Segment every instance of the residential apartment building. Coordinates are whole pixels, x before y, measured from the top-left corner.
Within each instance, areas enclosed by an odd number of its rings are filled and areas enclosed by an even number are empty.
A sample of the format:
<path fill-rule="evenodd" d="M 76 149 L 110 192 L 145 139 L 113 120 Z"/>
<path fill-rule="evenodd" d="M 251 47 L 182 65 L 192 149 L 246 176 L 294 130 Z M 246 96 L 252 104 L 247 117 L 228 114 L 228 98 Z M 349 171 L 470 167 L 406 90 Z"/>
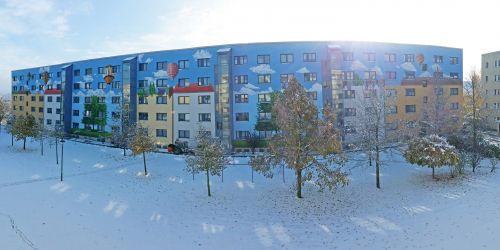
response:
<path fill-rule="evenodd" d="M 107 108 L 106 124 L 99 130 L 110 131 L 121 126 L 120 121 L 112 118 L 120 115 L 123 106 L 128 108 L 130 121 L 146 124 L 150 135 L 155 137 L 162 146 L 180 138 L 177 113 L 187 106 L 177 105 L 178 100 L 172 95 L 181 95 L 183 87 L 189 89 L 194 85 L 211 87 L 213 91 L 209 106 L 216 111 L 210 117 L 210 122 L 215 124 L 214 135 L 218 137 L 230 148 L 236 140 L 244 139 L 255 130 L 263 137 L 269 137 L 273 131 L 257 130 L 256 125 L 259 121 L 270 119 L 270 113 L 258 113 L 257 104 L 269 102 L 273 92 L 281 91 L 293 76 L 302 84 L 319 110 L 326 105 L 332 106 L 338 114 L 338 121 L 345 141 L 356 137 L 356 129 L 352 128 L 362 112 L 355 112 L 359 108 L 353 98 L 384 97 L 388 91 L 397 94 L 397 118 L 387 118 L 388 124 L 397 119 L 406 119 L 409 123 L 420 121 L 420 112 L 424 107 L 425 89 L 441 88 L 445 89 L 458 88 L 457 102 L 461 102 L 462 76 L 462 49 L 435 46 L 383 43 L 339 41 L 313 41 L 309 42 L 284 42 L 223 45 L 142 53 L 94 59 L 12 71 L 12 92 L 17 116 L 32 108 L 24 102 L 33 95 L 43 95 L 43 91 L 54 89 L 63 89 L 63 123 L 66 133 L 71 133 L 73 129 L 82 129 L 89 126 L 83 123 L 84 101 L 95 95 Z M 414 95 L 406 95 L 406 89 L 414 85 Z M 199 117 L 190 116 L 190 125 L 198 123 Z M 41 77 L 46 71 L 49 78 L 46 85 Z M 190 97 L 191 102 L 197 102 L 197 97 Z M 369 89 L 375 89 L 375 93 L 365 93 Z M 195 136 L 190 131 L 189 140 Z M 423 87 L 425 81 L 429 87 Z M 18 99 L 23 94 L 23 101 Z M 159 113 L 161 120 L 156 120 Z M 144 120 L 145 112 L 148 118 Z"/>
<path fill-rule="evenodd" d="M 486 125 L 488 129 L 494 130 L 500 133 L 500 51 L 482 54 L 481 70 L 481 81 L 484 87 L 482 95 L 484 96 L 484 106 L 486 117 Z"/>

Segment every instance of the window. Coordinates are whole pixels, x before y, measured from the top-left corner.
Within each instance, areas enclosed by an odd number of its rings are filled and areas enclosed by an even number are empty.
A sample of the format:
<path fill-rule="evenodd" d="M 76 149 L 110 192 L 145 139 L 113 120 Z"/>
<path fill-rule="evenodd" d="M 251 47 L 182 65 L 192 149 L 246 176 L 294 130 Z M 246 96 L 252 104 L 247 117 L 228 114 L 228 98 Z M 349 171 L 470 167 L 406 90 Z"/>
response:
<path fill-rule="evenodd" d="M 120 81 L 115 81 L 113 82 L 112 83 L 112 88 L 115 89 L 119 89 L 120 87 Z"/>
<path fill-rule="evenodd" d="M 257 58 L 257 64 L 270 64 L 270 55 L 258 55 Z"/>
<path fill-rule="evenodd" d="M 36 86 L 34 85 L 32 85 L 31 88 L 31 90 L 34 90 L 32 91 L 36 90 Z"/>
<path fill-rule="evenodd" d="M 453 103 L 451 103 L 451 105 L 450 109 L 453 110 L 458 110 L 459 108 L 459 103 L 457 102 Z"/>
<path fill-rule="evenodd" d="M 316 53 L 303 53 L 303 62 L 316 62 Z"/>
<path fill-rule="evenodd" d="M 139 80 L 139 88 L 144 88 L 148 86 L 148 84 L 147 80 Z"/>
<path fill-rule="evenodd" d="M 80 89 L 80 84 L 78 83 L 74 83 L 73 86 L 74 91 L 75 90 Z"/>
<path fill-rule="evenodd" d="M 372 97 L 376 98 L 377 96 L 377 90 L 373 89 L 367 89 L 369 90 L 364 90 L 363 93 L 364 98 L 372 98 Z"/>
<path fill-rule="evenodd" d="M 56 102 L 61 102 L 61 96 L 57 96 L 56 98 Z"/>
<path fill-rule="evenodd" d="M 414 54 L 405 54 L 404 57 L 404 61 L 407 62 L 413 62 L 415 61 L 415 57 Z"/>
<path fill-rule="evenodd" d="M 259 74 L 258 77 L 258 83 L 271 83 L 271 74 Z"/>
<path fill-rule="evenodd" d="M 434 78 L 443 79 L 443 72 L 434 72 Z"/>
<path fill-rule="evenodd" d="M 355 90 L 344 90 L 344 98 L 347 99 L 351 99 L 355 98 Z"/>
<path fill-rule="evenodd" d="M 356 116 L 356 108 L 344 108 L 344 116 L 347 117 L 352 117 Z"/>
<path fill-rule="evenodd" d="M 248 84 L 248 75 L 236 75 L 234 78 L 234 83 L 237 84 Z"/>
<path fill-rule="evenodd" d="M 120 101 L 121 97 L 117 96 L 113 96 L 115 97 L 112 97 L 112 102 L 113 104 L 117 104 L 121 102 Z"/>
<path fill-rule="evenodd" d="M 72 115 L 75 116 L 79 116 L 79 110 L 73 110 Z"/>
<path fill-rule="evenodd" d="M 85 85 L 85 89 L 92 89 L 92 83 L 90 82 L 86 82 Z"/>
<path fill-rule="evenodd" d="M 146 63 L 139 63 L 139 71 L 147 71 L 147 66 L 149 65 Z"/>
<path fill-rule="evenodd" d="M 353 61 L 353 52 L 344 52 L 343 55 L 343 60 L 346 61 Z"/>
<path fill-rule="evenodd" d="M 427 87 L 428 85 L 428 81 L 426 80 L 422 80 L 421 83 L 422 83 L 422 87 Z"/>
<path fill-rule="evenodd" d="M 375 62 L 376 60 L 376 54 L 374 53 L 365 53 L 366 61 L 371 62 Z"/>
<path fill-rule="evenodd" d="M 250 131 L 236 131 L 236 138 L 239 139 L 247 139 L 250 135 Z"/>
<path fill-rule="evenodd" d="M 104 67 L 98 67 L 98 74 L 105 74 L 105 72 Z"/>
<path fill-rule="evenodd" d="M 248 103 L 248 94 L 236 94 L 235 97 L 235 102 L 238 103 Z"/>
<path fill-rule="evenodd" d="M 280 57 L 280 63 L 293 63 L 293 54 L 281 54 Z"/>
<path fill-rule="evenodd" d="M 139 112 L 139 120 L 148 120 L 148 113 L 146 112 Z"/>
<path fill-rule="evenodd" d="M 31 112 L 36 112 L 36 108 L 35 107 L 31 107 Z"/>
<path fill-rule="evenodd" d="M 210 122 L 211 120 L 211 114 L 209 113 L 199 113 L 199 120 L 197 121 L 202 122 Z"/>
<path fill-rule="evenodd" d="M 92 68 L 86 68 L 85 71 L 85 75 L 92 75 Z"/>
<path fill-rule="evenodd" d="M 317 100 L 317 92 L 315 91 L 311 91 L 307 92 L 308 97 L 312 99 L 313 100 Z"/>
<path fill-rule="evenodd" d="M 396 80 L 396 72 L 393 71 L 389 71 L 384 73 L 386 74 L 386 79 L 391 80 Z"/>
<path fill-rule="evenodd" d="M 167 97 L 165 96 L 156 96 L 156 104 L 167 104 Z"/>
<path fill-rule="evenodd" d="M 405 74 L 405 79 L 415 79 L 415 72 L 411 71 L 406 71 Z"/>
<path fill-rule="evenodd" d="M 485 81 L 488 82 L 488 76 L 485 76 Z"/>
<path fill-rule="evenodd" d="M 271 102 L 271 94 L 269 93 L 265 93 L 267 94 L 258 94 L 258 102 L 260 103 L 264 103 Z"/>
<path fill-rule="evenodd" d="M 51 119 L 47 119 L 46 122 L 47 125 L 52 125 L 52 120 Z"/>
<path fill-rule="evenodd" d="M 247 56 L 245 55 L 241 56 L 234 56 L 234 65 L 242 65 L 247 64 Z"/>
<path fill-rule="evenodd" d="M 405 105 L 405 112 L 408 113 L 412 113 L 416 112 L 416 105 Z"/>
<path fill-rule="evenodd" d="M 118 65 L 114 66 L 112 66 L 112 73 L 116 73 L 120 71 L 120 66 Z"/>
<path fill-rule="evenodd" d="M 396 62 L 396 54 L 394 53 L 385 53 L 384 58 L 386 62 L 392 63 Z"/>
<path fill-rule="evenodd" d="M 344 71 L 342 72 L 343 74 L 343 79 L 346 80 L 354 80 L 354 72 L 352 71 Z"/>
<path fill-rule="evenodd" d="M 156 67 L 157 70 L 166 70 L 167 68 L 167 62 L 163 61 L 164 62 L 157 62 Z"/>
<path fill-rule="evenodd" d="M 489 62 L 486 62 L 485 64 L 485 68 L 488 68 L 489 66 Z"/>
<path fill-rule="evenodd" d="M 156 120 L 159 121 L 167 121 L 167 113 L 156 113 Z"/>
<path fill-rule="evenodd" d="M 80 76 L 80 71 L 81 70 L 78 69 L 74 70 L 74 76 Z"/>
<path fill-rule="evenodd" d="M 376 71 L 365 71 L 364 74 L 364 79 L 367 80 L 375 80 L 376 78 Z"/>
<path fill-rule="evenodd" d="M 31 101 L 34 102 L 36 101 L 36 96 L 31 96 Z"/>
<path fill-rule="evenodd" d="M 178 81 L 178 85 L 181 87 L 185 87 L 189 86 L 189 78 L 179 78 Z"/>
<path fill-rule="evenodd" d="M 56 114 L 61 114 L 61 109 L 57 108 L 56 109 Z"/>
<path fill-rule="evenodd" d="M 312 72 L 308 73 L 304 73 L 304 81 L 308 82 L 315 81 L 317 80 L 316 73 Z"/>
<path fill-rule="evenodd" d="M 292 73 L 288 73 L 290 74 L 280 74 L 280 82 L 281 84 L 285 84 L 289 82 L 294 76 L 294 74 Z"/>
<path fill-rule="evenodd" d="M 459 74 L 456 72 L 450 72 L 450 78 L 454 79 L 458 79 L 459 78 Z"/>
<path fill-rule="evenodd" d="M 178 137 L 181 138 L 190 138 L 190 131 L 188 130 L 179 130 L 178 133 Z"/>
<path fill-rule="evenodd" d="M 406 96 L 415 96 L 415 88 L 406 88 L 405 90 Z"/>
<path fill-rule="evenodd" d="M 179 69 L 188 69 L 189 67 L 189 60 L 180 60 L 179 59 L 178 64 Z"/>
<path fill-rule="evenodd" d="M 428 103 L 428 96 L 424 96 L 423 99 L 423 103 Z"/>
<path fill-rule="evenodd" d="M 437 95 L 443 95 L 444 89 L 442 88 L 434 88 L 434 93 Z"/>
<path fill-rule="evenodd" d="M 103 83 L 105 82 L 98 82 L 98 89 L 104 89 L 105 84 Z"/>
<path fill-rule="evenodd" d="M 79 123 L 72 123 L 72 128 L 77 129 L 79 128 Z"/>
<path fill-rule="evenodd" d="M 116 119 L 120 119 L 120 112 L 111 112 L 112 116 L 112 118 L 116 120 Z"/>
<path fill-rule="evenodd" d="M 167 79 L 157 79 L 156 84 L 157 87 L 167 87 L 168 85 Z"/>
<path fill-rule="evenodd" d="M 422 64 L 421 67 L 422 72 L 423 71 L 427 71 L 427 64 Z"/>
<path fill-rule="evenodd" d="M 458 64 L 458 57 L 450 57 L 450 64 L 454 65 L 457 64 Z"/>
<path fill-rule="evenodd" d="M 39 107 L 38 111 L 39 113 L 43 113 L 43 111 L 44 111 L 42 107 Z"/>
<path fill-rule="evenodd" d="M 455 96 L 459 94 L 459 89 L 457 88 L 450 88 L 450 95 Z"/>
<path fill-rule="evenodd" d="M 106 97 L 98 97 L 98 103 L 105 103 Z"/>
<path fill-rule="evenodd" d="M 388 106 L 387 109 L 387 113 L 390 114 L 397 114 L 397 110 L 398 110 L 396 105 L 391 105 L 393 106 Z"/>
<path fill-rule="evenodd" d="M 198 85 L 201 86 L 208 86 L 209 84 L 210 77 L 198 77 Z"/>
<path fill-rule="evenodd" d="M 148 104 L 147 97 L 143 96 L 139 96 L 139 104 Z"/>
<path fill-rule="evenodd" d="M 209 58 L 200 58 L 202 59 L 197 59 L 197 63 L 198 67 L 209 67 L 210 65 L 210 63 Z"/>
<path fill-rule="evenodd" d="M 167 129 L 156 129 L 156 137 L 167 137 Z"/>
<path fill-rule="evenodd" d="M 198 96 L 198 104 L 210 104 L 210 95 L 204 95 L 202 96 Z"/>
<path fill-rule="evenodd" d="M 188 96 L 178 96 L 178 104 L 190 104 L 190 97 Z"/>
<path fill-rule="evenodd" d="M 249 113 L 247 112 L 243 112 L 239 113 L 236 113 L 236 121 L 249 121 Z"/>
<path fill-rule="evenodd" d="M 85 100 L 84 100 L 86 104 L 91 103 L 91 97 L 85 97 Z"/>
<path fill-rule="evenodd" d="M 434 55 L 434 63 L 442 63 L 443 61 L 443 56 Z"/>
<path fill-rule="evenodd" d="M 178 116 L 178 121 L 189 122 L 190 120 L 190 114 L 188 113 L 179 113 Z"/>
<path fill-rule="evenodd" d="M 260 112 L 258 115 L 258 121 L 270 121 L 271 119 L 271 113 L 267 112 Z"/>

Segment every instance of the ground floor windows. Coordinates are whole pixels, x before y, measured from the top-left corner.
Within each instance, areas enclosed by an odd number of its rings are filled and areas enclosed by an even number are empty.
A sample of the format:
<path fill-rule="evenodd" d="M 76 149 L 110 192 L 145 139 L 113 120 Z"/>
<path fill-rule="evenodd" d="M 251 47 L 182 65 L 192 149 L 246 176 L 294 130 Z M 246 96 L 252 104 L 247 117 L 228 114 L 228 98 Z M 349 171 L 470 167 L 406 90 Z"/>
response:
<path fill-rule="evenodd" d="M 183 138 L 187 139 L 190 138 L 190 131 L 188 130 L 179 130 L 178 132 L 178 136 L 179 138 Z"/>
<path fill-rule="evenodd" d="M 167 130 L 165 129 L 156 129 L 156 136 L 159 137 L 167 137 Z"/>

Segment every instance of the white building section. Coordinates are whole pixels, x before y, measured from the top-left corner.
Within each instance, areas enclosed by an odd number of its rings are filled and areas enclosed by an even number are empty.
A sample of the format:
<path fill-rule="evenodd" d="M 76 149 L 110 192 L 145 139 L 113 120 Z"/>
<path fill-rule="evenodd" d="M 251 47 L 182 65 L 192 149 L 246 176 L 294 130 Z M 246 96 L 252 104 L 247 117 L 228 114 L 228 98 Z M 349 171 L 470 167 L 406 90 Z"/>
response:
<path fill-rule="evenodd" d="M 61 124 L 61 120 L 62 116 L 61 114 L 62 110 L 61 109 L 62 105 L 63 97 L 60 90 L 46 90 L 44 94 L 44 128 L 50 130 L 55 130 L 56 126 Z"/>

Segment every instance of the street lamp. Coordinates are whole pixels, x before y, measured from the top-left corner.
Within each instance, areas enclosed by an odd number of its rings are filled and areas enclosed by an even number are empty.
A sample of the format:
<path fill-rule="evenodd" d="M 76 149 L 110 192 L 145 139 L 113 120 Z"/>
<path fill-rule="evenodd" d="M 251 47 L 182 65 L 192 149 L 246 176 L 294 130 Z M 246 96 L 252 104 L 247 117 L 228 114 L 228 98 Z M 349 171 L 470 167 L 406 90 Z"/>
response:
<path fill-rule="evenodd" d="M 60 180 L 62 183 L 63 179 L 63 164 L 64 148 L 64 143 L 65 141 L 63 136 L 60 141 L 61 143 L 61 167 Z"/>

